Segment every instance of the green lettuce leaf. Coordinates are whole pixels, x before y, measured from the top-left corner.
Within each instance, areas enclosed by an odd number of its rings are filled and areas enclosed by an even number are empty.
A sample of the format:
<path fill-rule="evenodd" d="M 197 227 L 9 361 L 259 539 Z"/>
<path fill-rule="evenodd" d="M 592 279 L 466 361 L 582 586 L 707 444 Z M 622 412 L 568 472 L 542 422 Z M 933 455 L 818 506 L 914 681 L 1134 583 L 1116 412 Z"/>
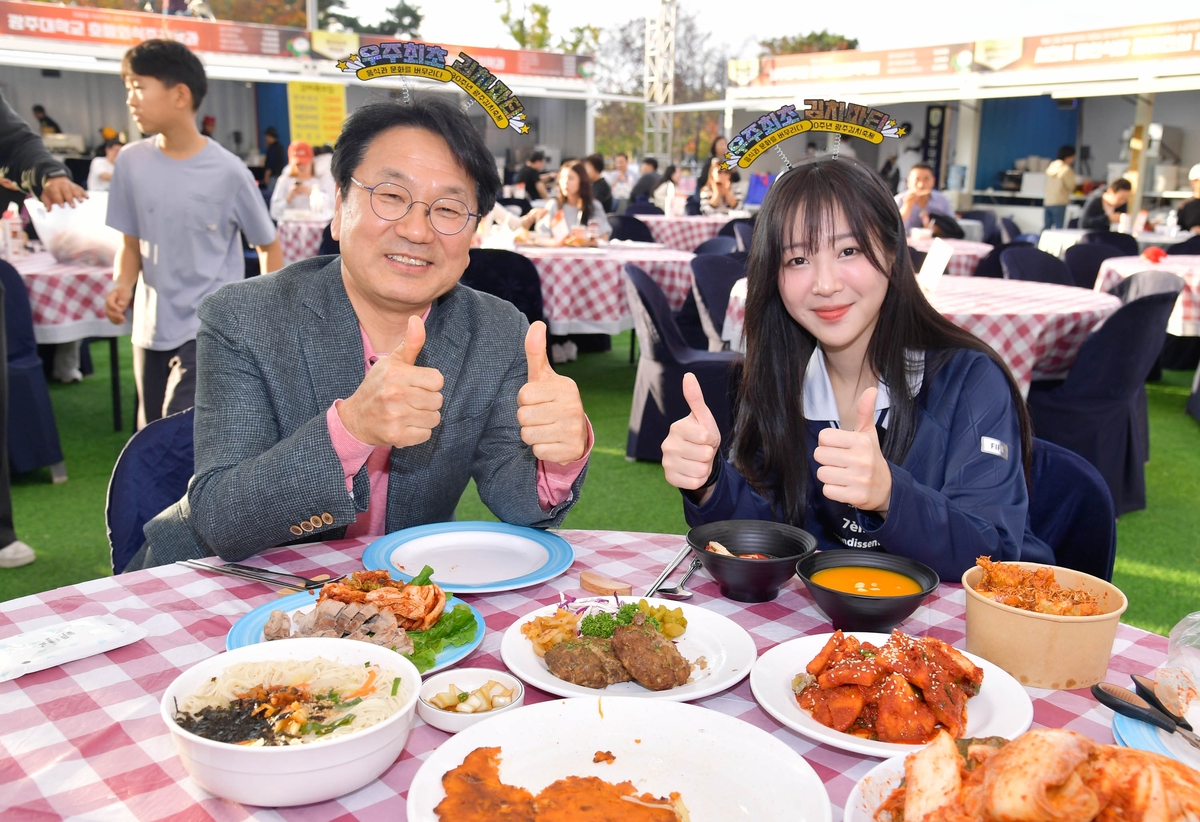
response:
<path fill-rule="evenodd" d="M 465 603 L 459 603 L 452 609 L 444 612 L 437 623 L 425 631 L 410 631 L 409 636 L 414 642 L 414 652 L 405 655 L 422 673 L 435 667 L 437 654 L 451 646 L 460 646 L 471 642 L 475 636 L 478 626 L 475 615 Z"/>
<path fill-rule="evenodd" d="M 413 578 L 409 584 L 416 586 L 425 586 L 430 584 L 432 576 L 434 572 L 433 568 L 429 565 L 425 565 L 419 574 Z"/>

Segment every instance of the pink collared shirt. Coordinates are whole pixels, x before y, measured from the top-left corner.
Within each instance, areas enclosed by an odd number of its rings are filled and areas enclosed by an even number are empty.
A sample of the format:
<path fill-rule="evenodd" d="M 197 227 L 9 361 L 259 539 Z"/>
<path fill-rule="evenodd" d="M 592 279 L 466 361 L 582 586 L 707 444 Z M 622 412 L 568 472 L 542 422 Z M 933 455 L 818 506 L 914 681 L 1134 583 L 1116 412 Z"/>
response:
<path fill-rule="evenodd" d="M 353 490 L 353 478 L 366 463 L 370 486 L 370 497 L 367 510 L 359 513 L 355 522 L 346 529 L 345 537 L 366 537 L 381 536 L 386 533 L 386 515 L 391 446 L 374 446 L 361 442 L 346 429 L 340 418 L 337 408 L 343 400 L 338 398 L 327 410 L 326 421 L 332 445 L 341 462 L 348 492 Z M 539 460 L 536 479 L 539 504 L 547 512 L 567 499 L 572 485 L 584 468 L 594 442 L 594 435 L 589 419 L 587 445 L 583 458 L 564 465 Z M 360 327 L 365 357 L 365 371 L 369 369 L 378 359 L 365 331 Z M 428 308 L 422 319 L 428 317 Z"/>

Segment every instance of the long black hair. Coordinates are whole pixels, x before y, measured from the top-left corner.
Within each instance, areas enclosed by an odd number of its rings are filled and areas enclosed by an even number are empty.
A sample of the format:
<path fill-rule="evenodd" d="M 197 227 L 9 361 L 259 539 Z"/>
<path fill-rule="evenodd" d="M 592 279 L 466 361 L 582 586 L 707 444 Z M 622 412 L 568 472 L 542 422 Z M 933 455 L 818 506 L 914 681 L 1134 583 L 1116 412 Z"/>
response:
<path fill-rule="evenodd" d="M 858 246 L 876 268 L 888 277 L 888 287 L 866 355 L 875 374 L 887 387 L 892 404 L 880 449 L 887 460 L 900 465 L 912 445 L 919 414 L 908 376 L 919 364 L 908 361 L 907 351 L 928 352 L 924 377 L 927 382 L 959 349 L 981 351 L 998 364 L 1007 379 L 1019 419 L 1023 464 L 1028 478 L 1031 455 L 1031 427 L 1024 400 L 1006 364 L 987 344 L 943 318 L 927 301 L 917 284 L 897 206 L 885 184 L 873 171 L 852 160 L 821 157 L 801 164 L 780 176 L 769 189 L 757 219 L 747 266 L 746 353 L 732 444 L 732 461 L 757 491 L 773 501 L 777 518 L 802 526 L 807 516 L 810 455 L 804 445 L 808 422 L 803 415 L 803 384 L 807 365 L 818 341 L 788 313 L 778 289 L 785 248 L 794 243 L 816 250 L 831 241 L 838 214 L 844 215 Z"/>

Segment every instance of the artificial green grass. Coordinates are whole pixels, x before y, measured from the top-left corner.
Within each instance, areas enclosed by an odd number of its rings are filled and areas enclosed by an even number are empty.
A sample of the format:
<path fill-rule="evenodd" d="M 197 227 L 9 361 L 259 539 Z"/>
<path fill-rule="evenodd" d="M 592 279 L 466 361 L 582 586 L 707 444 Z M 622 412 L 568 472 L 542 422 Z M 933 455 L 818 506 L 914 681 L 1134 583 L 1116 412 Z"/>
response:
<path fill-rule="evenodd" d="M 70 479 L 64 485 L 51 485 L 48 470 L 20 476 L 14 479 L 13 494 L 18 535 L 38 552 L 38 561 L 24 568 L 0 570 L 0 601 L 105 575 L 109 570 L 104 520 L 105 493 L 111 469 L 129 434 L 112 432 L 107 344 L 93 345 L 96 375 L 75 386 L 52 385 L 51 392 Z M 1130 598 L 1124 622 L 1163 634 L 1188 613 L 1200 610 L 1200 463 L 1200 425 L 1183 411 L 1192 376 L 1190 372 L 1166 372 L 1162 382 L 1148 385 L 1152 459 L 1146 469 L 1148 509 L 1122 517 L 1118 525 L 1118 553 L 1114 581 Z M 578 382 L 595 434 L 595 445 L 581 499 L 565 519 L 564 528 L 686 533 L 678 492 L 665 483 L 659 464 L 626 462 L 624 454 L 635 368 L 628 363 L 629 333 L 614 338 L 611 353 L 581 355 L 579 360 L 555 368 Z M 461 500 L 456 514 L 460 520 L 494 519 L 471 486 Z M 123 396 L 131 395 L 130 353 L 127 338 L 122 345 Z M 131 409 L 125 407 L 127 427 Z"/>

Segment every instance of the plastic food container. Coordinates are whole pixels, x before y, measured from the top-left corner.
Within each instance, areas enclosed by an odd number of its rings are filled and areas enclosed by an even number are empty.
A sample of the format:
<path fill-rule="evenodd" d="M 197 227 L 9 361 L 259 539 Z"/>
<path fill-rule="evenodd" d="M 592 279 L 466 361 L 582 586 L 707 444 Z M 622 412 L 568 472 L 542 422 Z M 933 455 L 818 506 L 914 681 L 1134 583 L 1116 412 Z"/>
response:
<path fill-rule="evenodd" d="M 1096 595 L 1103 613 L 1095 616 L 1081 617 L 1058 616 L 1027 611 L 998 603 L 976 592 L 975 587 L 983 576 L 983 568 L 973 566 L 962 575 L 966 597 L 966 650 L 998 665 L 1025 686 L 1057 690 L 1087 688 L 1105 678 L 1120 617 L 1128 605 L 1127 598 L 1117 587 L 1095 576 L 1058 566 L 1053 567 L 1057 583 L 1064 588 L 1087 590 Z M 1036 563 L 1010 563 L 1029 570 L 1045 566 Z"/>

